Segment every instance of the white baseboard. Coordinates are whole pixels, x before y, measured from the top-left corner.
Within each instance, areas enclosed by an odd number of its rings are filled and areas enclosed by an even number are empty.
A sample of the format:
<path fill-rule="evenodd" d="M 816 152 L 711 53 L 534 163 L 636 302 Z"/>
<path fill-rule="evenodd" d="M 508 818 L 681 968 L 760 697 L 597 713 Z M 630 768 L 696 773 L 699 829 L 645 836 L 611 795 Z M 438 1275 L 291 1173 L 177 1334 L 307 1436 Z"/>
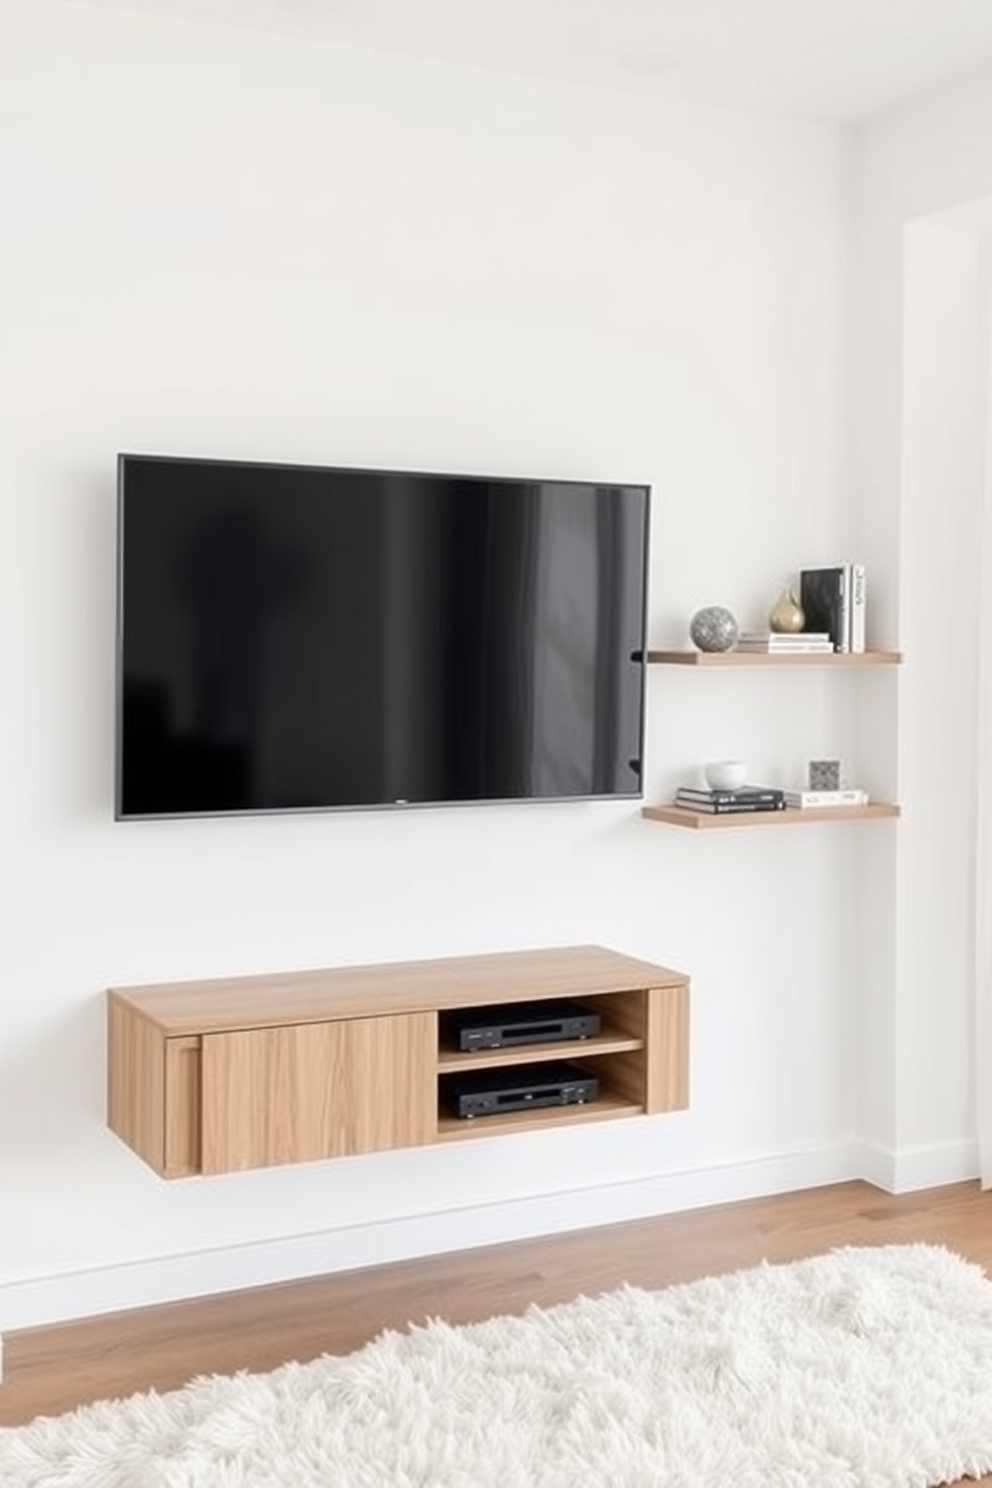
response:
<path fill-rule="evenodd" d="M 815 1187 L 860 1178 L 893 1193 L 977 1177 L 977 1157 L 972 1144 L 954 1144 L 897 1155 L 871 1144 L 840 1144 L 830 1147 L 798 1150 L 722 1166 L 700 1167 L 633 1181 L 565 1190 L 553 1193 L 372 1223 L 56 1275 L 0 1286 L 0 1329 L 11 1330 L 399 1261 Z"/>
<path fill-rule="evenodd" d="M 728 1165 L 697 1168 L 629 1182 L 576 1188 L 497 1203 L 436 1211 L 396 1220 L 295 1235 L 283 1238 L 61 1274 L 0 1286 L 0 1328 L 8 1330 L 218 1293 L 651 1216 L 841 1181 L 852 1176 L 851 1148 L 845 1145 L 834 1148 L 810 1149 Z"/>
<path fill-rule="evenodd" d="M 859 1142 L 853 1150 L 858 1176 L 893 1195 L 977 1179 L 980 1173 L 977 1144 L 974 1140 L 935 1144 L 899 1151 L 871 1142 Z"/>

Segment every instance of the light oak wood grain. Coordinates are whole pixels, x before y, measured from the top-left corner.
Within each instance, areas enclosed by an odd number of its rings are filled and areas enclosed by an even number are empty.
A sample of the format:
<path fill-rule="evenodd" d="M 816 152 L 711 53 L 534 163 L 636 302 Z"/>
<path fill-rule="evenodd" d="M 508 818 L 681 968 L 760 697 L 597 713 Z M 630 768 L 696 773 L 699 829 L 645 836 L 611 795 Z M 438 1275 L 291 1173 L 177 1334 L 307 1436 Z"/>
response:
<path fill-rule="evenodd" d="M 165 1084 L 164 1157 L 163 1176 L 172 1177 L 190 1176 L 201 1170 L 202 1152 L 202 1041 L 198 1036 L 168 1038 L 165 1042 Z"/>
<path fill-rule="evenodd" d="M 463 1119 L 442 1113 L 438 1119 L 438 1138 L 442 1141 L 459 1141 L 539 1130 L 544 1127 L 586 1124 L 644 1115 L 644 1106 L 613 1088 L 608 1077 L 600 1077 L 600 1095 L 590 1103 L 501 1112 L 476 1119 Z M 580 1065 L 580 1069 L 596 1075 L 598 1070 Z"/>
<path fill-rule="evenodd" d="M 508 1048 L 499 1048 L 465 1052 L 445 1049 L 438 1052 L 438 1072 L 449 1072 L 453 1069 L 470 1070 L 517 1065 L 546 1061 L 549 1057 L 549 1043 L 542 1042 L 534 1045 L 518 1044 Z M 557 1041 L 553 1044 L 554 1059 L 566 1059 L 643 1049 L 644 1039 L 601 1032 L 586 1038 Z"/>
<path fill-rule="evenodd" d="M 645 1063 L 645 1106 L 649 1113 L 686 1109 L 689 1104 L 689 988 L 684 985 L 651 988 L 647 994 L 648 1057 Z"/>
<path fill-rule="evenodd" d="M 157 1171 L 165 1173 L 166 1078 L 165 1073 L 166 1038 L 162 1029 L 123 1004 L 111 1000 L 108 1006 L 107 1093 L 107 1121 L 111 1129 Z"/>
<path fill-rule="evenodd" d="M 854 653 L 834 653 L 765 654 L 739 651 L 707 653 L 689 649 L 659 649 L 647 651 L 646 661 L 650 664 L 691 666 L 712 668 L 810 666 L 832 669 L 858 668 L 901 664 L 903 659 L 901 651 L 879 650 Z"/>
<path fill-rule="evenodd" d="M 898 818 L 902 809 L 894 803 L 871 801 L 867 805 L 814 808 L 786 808 L 766 811 L 744 811 L 716 813 L 696 810 L 671 803 L 641 807 L 641 815 L 646 819 L 684 828 L 707 831 L 761 827 L 775 827 L 845 822 L 861 822 Z"/>
<path fill-rule="evenodd" d="M 378 1015 L 602 993 L 634 987 L 687 983 L 686 974 L 597 946 L 577 946 L 432 960 L 352 966 L 214 979 L 154 986 L 110 989 L 110 1001 L 131 1007 L 172 1036 L 234 1029 L 267 1027 Z"/>
<path fill-rule="evenodd" d="M 435 1092 L 436 1020 L 433 1014 L 422 1013 L 213 1034 L 203 1037 L 203 1110 L 202 1171 L 211 1173 L 363 1153 L 432 1141 L 438 1132 Z"/>

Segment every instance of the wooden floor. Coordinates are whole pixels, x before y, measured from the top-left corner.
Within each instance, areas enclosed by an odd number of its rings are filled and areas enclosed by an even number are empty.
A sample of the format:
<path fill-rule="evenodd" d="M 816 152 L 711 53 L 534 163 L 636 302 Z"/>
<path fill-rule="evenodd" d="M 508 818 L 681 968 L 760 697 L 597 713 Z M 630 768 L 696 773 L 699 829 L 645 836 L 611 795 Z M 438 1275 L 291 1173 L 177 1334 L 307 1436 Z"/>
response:
<path fill-rule="evenodd" d="M 842 1244 L 941 1243 L 992 1271 L 992 1197 L 972 1182 L 896 1197 L 859 1182 L 497 1246 L 8 1334 L 4 1338 L 4 1381 L 0 1386 L 0 1424 L 18 1424 L 96 1399 L 178 1387 L 196 1374 L 269 1369 L 285 1361 L 353 1351 L 382 1330 L 433 1317 L 464 1322 L 611 1289 L 624 1282 L 650 1287 L 726 1272 L 759 1262 L 795 1260 Z"/>

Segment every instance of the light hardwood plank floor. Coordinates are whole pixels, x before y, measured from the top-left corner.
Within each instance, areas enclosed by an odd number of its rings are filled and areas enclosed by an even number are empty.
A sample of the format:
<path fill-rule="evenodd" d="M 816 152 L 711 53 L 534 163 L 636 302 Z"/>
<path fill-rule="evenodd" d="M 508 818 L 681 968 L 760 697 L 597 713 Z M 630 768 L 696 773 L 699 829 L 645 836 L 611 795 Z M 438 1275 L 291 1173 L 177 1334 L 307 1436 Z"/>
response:
<path fill-rule="evenodd" d="M 40 1414 L 57 1414 L 94 1399 L 179 1387 L 194 1375 L 270 1369 L 284 1361 L 352 1351 L 383 1330 L 438 1316 L 457 1324 L 608 1290 L 624 1282 L 652 1288 L 769 1261 L 789 1261 L 845 1244 L 941 1243 L 992 1272 L 992 1197 L 972 1182 L 894 1197 L 858 1181 L 823 1188 L 405 1262 L 10 1333 L 4 1338 L 4 1380 L 0 1387 L 0 1424 L 21 1424 Z"/>

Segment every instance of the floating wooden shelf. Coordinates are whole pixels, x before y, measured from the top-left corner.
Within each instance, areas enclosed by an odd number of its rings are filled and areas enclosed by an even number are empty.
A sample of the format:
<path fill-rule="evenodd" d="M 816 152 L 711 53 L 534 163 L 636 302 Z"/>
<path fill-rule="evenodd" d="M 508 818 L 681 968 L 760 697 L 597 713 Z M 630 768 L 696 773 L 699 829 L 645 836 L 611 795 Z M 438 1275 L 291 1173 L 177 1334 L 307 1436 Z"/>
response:
<path fill-rule="evenodd" d="M 707 653 L 692 649 L 648 650 L 645 661 L 650 664 L 710 667 L 756 667 L 812 666 L 831 668 L 845 668 L 901 664 L 902 652 L 885 650 L 856 653 L 820 653 L 774 654 L 731 651 L 714 653 Z"/>
<path fill-rule="evenodd" d="M 896 803 L 871 802 L 864 806 L 811 808 L 786 808 L 781 810 L 714 814 L 670 804 L 643 806 L 641 814 L 648 819 L 684 828 L 708 830 L 749 827 L 763 827 L 845 821 L 861 821 L 900 817 L 901 809 Z"/>
<path fill-rule="evenodd" d="M 558 1126 L 607 1120 L 622 1117 L 640 1116 L 645 1114 L 645 1104 L 606 1093 L 587 1104 L 500 1113 L 472 1119 L 460 1119 L 454 1116 L 440 1115 L 438 1122 L 437 1141 L 468 1139 L 480 1136 L 530 1131 L 546 1126 Z"/>
<path fill-rule="evenodd" d="M 437 1065 L 439 1072 L 450 1072 L 454 1070 L 471 1070 L 546 1061 L 549 1057 L 547 1043 L 537 1043 L 529 1046 L 518 1044 L 508 1047 L 465 1052 L 444 1047 L 439 1050 Z M 568 1059 L 641 1050 L 644 1046 L 643 1038 L 605 1032 L 587 1038 L 554 1042 L 554 1059 Z"/>

